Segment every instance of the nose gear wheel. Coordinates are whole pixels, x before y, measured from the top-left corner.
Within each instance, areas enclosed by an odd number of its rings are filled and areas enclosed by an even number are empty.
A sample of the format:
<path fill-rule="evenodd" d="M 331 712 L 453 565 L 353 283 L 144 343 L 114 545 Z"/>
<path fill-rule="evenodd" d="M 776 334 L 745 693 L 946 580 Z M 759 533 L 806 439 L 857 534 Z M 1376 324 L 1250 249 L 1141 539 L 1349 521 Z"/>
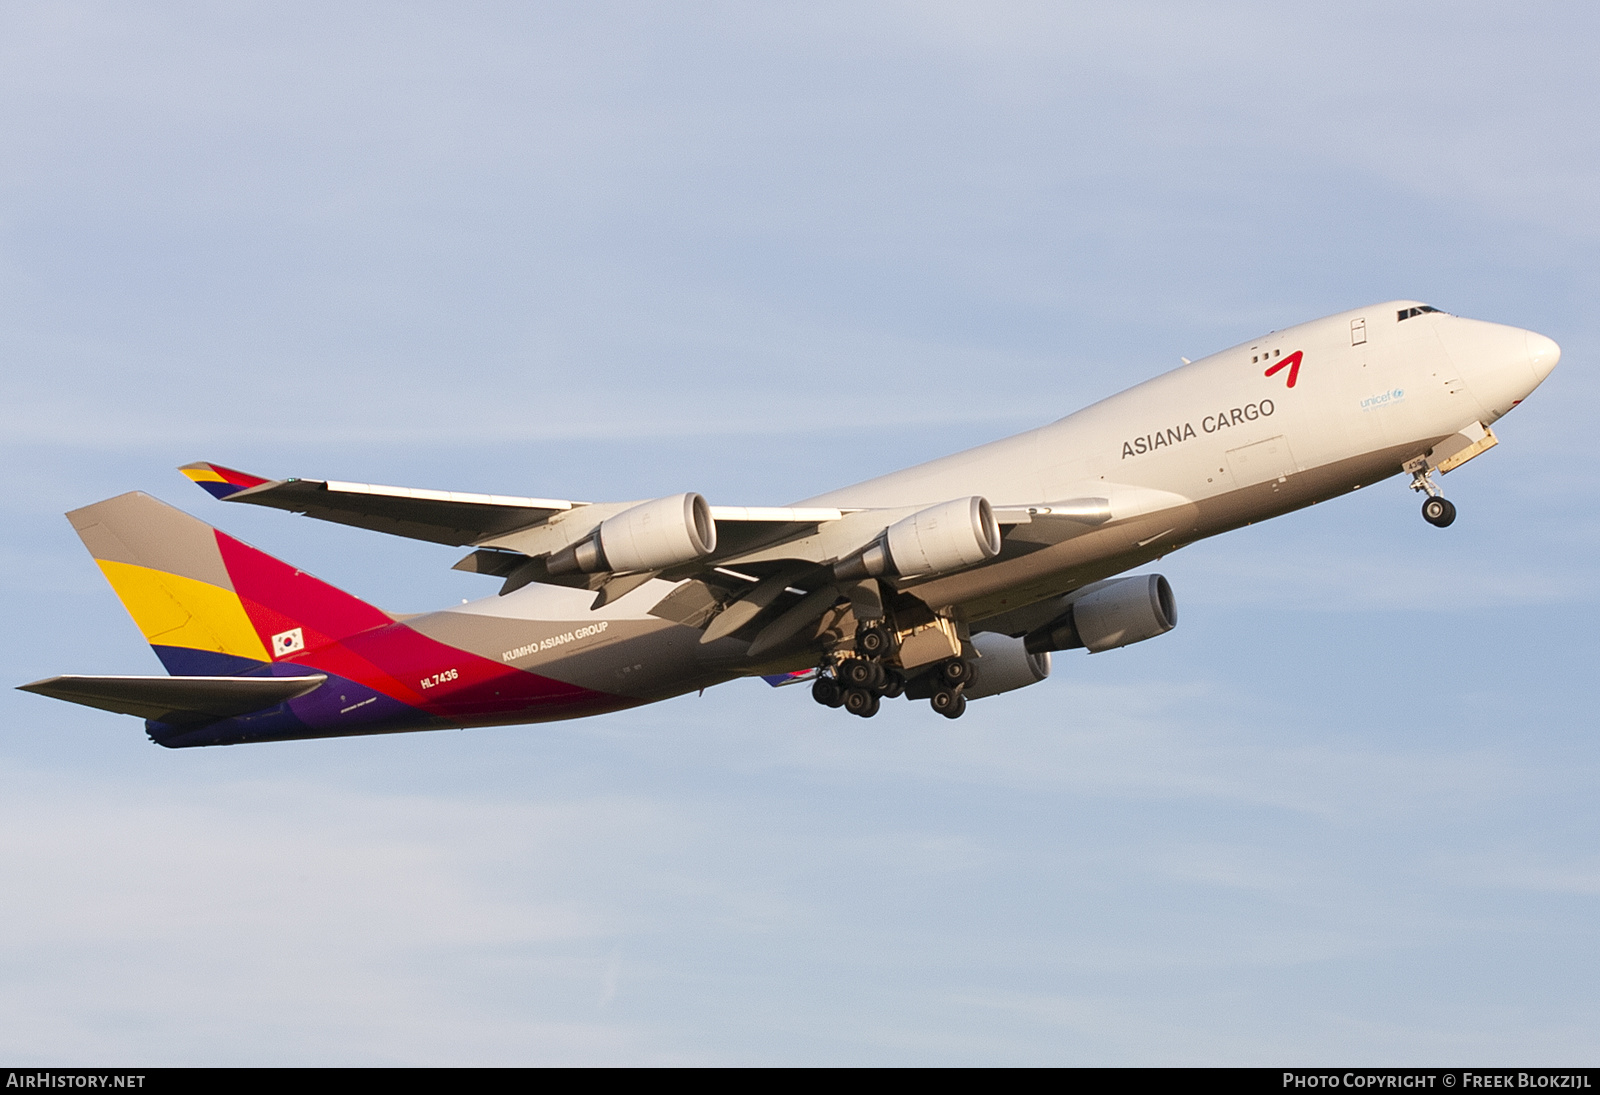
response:
<path fill-rule="evenodd" d="M 1456 518 L 1456 506 L 1442 497 L 1430 497 L 1423 502 L 1422 509 L 1422 516 L 1428 523 L 1441 528 L 1448 527 Z"/>
<path fill-rule="evenodd" d="M 1426 494 L 1421 510 L 1424 520 L 1436 527 L 1443 528 L 1452 524 L 1456 516 L 1456 506 L 1443 497 L 1438 487 L 1432 480 L 1432 470 L 1421 457 L 1419 460 L 1406 465 L 1406 470 L 1412 471 L 1413 479 L 1411 485 L 1412 489 Z"/>

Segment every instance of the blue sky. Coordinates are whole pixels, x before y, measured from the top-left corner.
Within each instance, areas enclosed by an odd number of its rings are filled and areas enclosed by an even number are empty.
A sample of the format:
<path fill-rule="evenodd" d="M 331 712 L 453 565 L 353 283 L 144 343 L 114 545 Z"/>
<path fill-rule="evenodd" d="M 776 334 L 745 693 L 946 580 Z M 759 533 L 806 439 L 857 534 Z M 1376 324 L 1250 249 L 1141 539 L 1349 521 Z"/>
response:
<path fill-rule="evenodd" d="M 586 499 L 701 491 L 718 504 L 777 504 L 1029 427 L 1262 331 L 1397 296 L 1544 332 L 1564 346 L 1562 366 L 1498 431 L 1502 445 L 1444 481 L 1462 516 L 1447 532 L 1426 527 L 1400 480 L 1187 549 L 1159 563 L 1179 597 L 1182 626 L 1161 640 L 1102 656 L 1060 655 L 1046 684 L 979 703 L 955 724 L 903 703 L 865 724 L 752 681 L 605 719 L 559 725 L 167 753 L 134 722 L 6 690 L 0 699 L 0 1054 L 39 1063 L 1579 1063 L 1600 1049 L 1600 809 L 1593 705 L 1599 485 L 1592 460 L 1599 167 L 1593 12 L 1585 5 L 583 5 L 7 6 L 0 17 L 0 415 L 4 657 L 16 684 L 60 672 L 159 671 L 60 513 L 128 489 L 147 490 L 390 609 L 412 612 L 487 592 L 445 549 L 214 503 L 171 469 L 204 458 L 267 473 Z"/>

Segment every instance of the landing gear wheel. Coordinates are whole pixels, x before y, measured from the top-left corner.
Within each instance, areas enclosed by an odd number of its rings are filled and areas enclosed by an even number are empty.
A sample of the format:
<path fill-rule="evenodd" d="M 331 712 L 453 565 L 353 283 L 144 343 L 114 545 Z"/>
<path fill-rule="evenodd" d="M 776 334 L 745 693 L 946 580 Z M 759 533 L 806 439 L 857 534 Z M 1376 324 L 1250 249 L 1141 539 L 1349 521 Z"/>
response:
<path fill-rule="evenodd" d="M 883 682 L 883 667 L 877 663 L 858 658 L 852 658 L 842 663 L 837 671 L 841 680 L 847 687 L 865 690 L 876 690 Z"/>
<path fill-rule="evenodd" d="M 813 699 L 821 705 L 832 708 L 836 708 L 842 705 L 844 701 L 843 695 L 837 681 L 831 677 L 824 677 L 820 676 L 815 679 L 812 690 Z"/>
<path fill-rule="evenodd" d="M 878 713 L 880 702 L 877 695 L 864 689 L 850 688 L 844 692 L 844 707 L 852 714 L 865 718 L 870 718 Z"/>
<path fill-rule="evenodd" d="M 972 666 L 968 662 L 959 657 L 947 659 L 940 667 L 940 675 L 945 684 L 953 689 L 958 686 L 966 683 L 973 677 Z"/>
<path fill-rule="evenodd" d="M 906 680 L 904 673 L 898 669 L 891 667 L 883 667 L 884 681 L 879 690 L 883 697 L 892 699 L 900 696 L 905 692 Z"/>
<path fill-rule="evenodd" d="M 887 653 L 890 645 L 890 636 L 881 624 L 863 624 L 857 631 L 855 645 L 857 653 L 865 658 L 876 659 Z"/>
<path fill-rule="evenodd" d="M 1449 501 L 1441 497 L 1430 497 L 1423 502 L 1422 509 L 1422 516 L 1428 523 L 1441 528 L 1448 527 L 1456 519 L 1456 507 Z"/>
<path fill-rule="evenodd" d="M 935 711 L 947 718 L 955 719 L 961 717 L 965 710 L 967 701 L 964 695 L 958 690 L 949 688 L 942 688 L 933 692 L 930 698 L 930 704 Z"/>

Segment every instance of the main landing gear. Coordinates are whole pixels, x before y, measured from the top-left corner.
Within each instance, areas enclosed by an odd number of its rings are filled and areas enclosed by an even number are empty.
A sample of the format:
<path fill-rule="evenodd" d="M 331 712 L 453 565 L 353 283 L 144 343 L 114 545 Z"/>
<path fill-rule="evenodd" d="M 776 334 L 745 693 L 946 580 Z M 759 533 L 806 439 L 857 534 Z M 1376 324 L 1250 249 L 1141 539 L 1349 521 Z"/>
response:
<path fill-rule="evenodd" d="M 905 676 L 894 667 L 860 657 L 851 657 L 838 662 L 832 667 L 831 675 L 819 673 L 813 685 L 812 695 L 817 702 L 829 707 L 843 707 L 852 714 L 866 718 L 877 715 L 881 698 L 893 698 L 902 694 L 905 687 Z"/>
<path fill-rule="evenodd" d="M 884 661 L 892 645 L 890 634 L 881 625 L 867 624 L 858 630 L 854 654 L 824 663 L 813 684 L 812 697 L 820 704 L 834 708 L 842 707 L 858 717 L 869 718 L 878 713 L 882 700 L 908 694 L 915 698 L 927 698 L 934 710 L 948 718 L 958 718 L 965 712 L 967 701 L 964 690 L 974 676 L 974 666 L 962 657 L 954 657 L 930 666 L 921 667 L 910 679 L 903 670 Z"/>
<path fill-rule="evenodd" d="M 1426 494 L 1421 510 L 1424 520 L 1437 527 L 1444 528 L 1452 524 L 1456 517 L 1456 506 L 1442 496 L 1440 489 L 1433 483 L 1431 470 L 1424 461 L 1417 466 L 1407 468 L 1413 473 L 1412 489 Z"/>
<path fill-rule="evenodd" d="M 949 719 L 959 718 L 966 711 L 967 701 L 964 690 L 973 678 L 973 665 L 959 656 L 940 663 L 931 674 L 933 687 L 928 701 L 935 711 Z"/>

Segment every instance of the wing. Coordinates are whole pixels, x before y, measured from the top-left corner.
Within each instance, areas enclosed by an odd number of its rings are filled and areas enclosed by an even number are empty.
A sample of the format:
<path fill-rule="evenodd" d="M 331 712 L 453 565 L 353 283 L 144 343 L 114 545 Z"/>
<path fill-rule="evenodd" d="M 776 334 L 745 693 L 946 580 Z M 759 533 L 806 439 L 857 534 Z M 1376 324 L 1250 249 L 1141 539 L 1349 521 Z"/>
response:
<path fill-rule="evenodd" d="M 606 503 L 482 494 L 294 478 L 273 480 L 208 462 L 196 462 L 179 470 L 217 499 L 281 509 L 332 522 L 436 543 L 479 548 L 456 564 L 456 569 L 506 578 L 505 593 L 533 581 L 601 590 L 609 585 L 611 598 L 658 575 L 685 577 L 711 570 L 725 559 L 750 555 L 814 533 L 820 525 L 839 520 L 845 512 L 835 508 L 707 506 L 715 531 L 716 550 L 677 566 L 634 569 L 619 585 L 617 573 L 551 572 L 549 558 L 591 536 L 602 522 L 646 504 L 636 501 Z M 757 561 L 756 573 L 770 569 Z"/>
<path fill-rule="evenodd" d="M 345 482 L 296 479 L 270 480 L 211 463 L 199 462 L 184 466 L 179 470 L 218 499 L 276 508 L 346 525 L 449 545 L 471 545 L 501 534 L 532 526 L 585 503 L 568 501 L 440 491 Z"/>
<path fill-rule="evenodd" d="M 482 546 L 525 555 L 537 554 L 554 543 L 556 550 L 570 542 L 570 537 L 541 534 L 535 529 L 550 528 L 552 519 L 583 509 L 581 524 L 593 524 L 641 503 L 602 503 L 483 494 L 295 478 L 272 480 L 207 462 L 197 462 L 178 469 L 218 499 L 281 509 L 324 520 L 405 537 L 458 546 Z M 718 531 L 719 557 L 742 553 L 785 539 L 843 515 L 837 508 L 818 508 L 714 506 L 709 509 Z M 486 565 L 480 572 L 497 573 Z"/>
<path fill-rule="evenodd" d="M 533 582 L 595 590 L 595 609 L 658 578 L 681 584 L 651 609 L 656 616 L 702 629 L 706 643 L 728 635 L 752 636 L 766 622 L 770 647 L 798 621 L 826 612 L 839 598 L 876 600 L 875 585 L 855 579 L 883 571 L 849 565 L 927 504 L 885 508 L 779 507 L 712 507 L 694 493 L 647 501 L 600 503 L 451 492 L 306 479 L 270 480 L 209 463 L 195 463 L 180 470 L 221 500 L 280 508 L 324 520 L 439 543 L 475 548 L 455 568 L 502 578 L 502 595 Z M 1091 530 L 1113 517 L 1108 499 L 1094 496 L 1041 505 L 993 507 L 991 519 L 998 525 L 1000 552 L 984 551 L 987 562 L 1003 562 Z M 699 548 L 672 553 L 663 543 L 687 529 L 693 539 L 696 513 L 704 519 Z M 934 573 L 882 578 L 892 589 L 912 591 Z M 976 556 L 958 563 L 956 569 L 987 563 Z M 968 499 L 940 505 L 965 512 Z M 911 539 L 937 532 L 937 520 Z M 882 614 L 865 600 L 857 609 Z"/>

